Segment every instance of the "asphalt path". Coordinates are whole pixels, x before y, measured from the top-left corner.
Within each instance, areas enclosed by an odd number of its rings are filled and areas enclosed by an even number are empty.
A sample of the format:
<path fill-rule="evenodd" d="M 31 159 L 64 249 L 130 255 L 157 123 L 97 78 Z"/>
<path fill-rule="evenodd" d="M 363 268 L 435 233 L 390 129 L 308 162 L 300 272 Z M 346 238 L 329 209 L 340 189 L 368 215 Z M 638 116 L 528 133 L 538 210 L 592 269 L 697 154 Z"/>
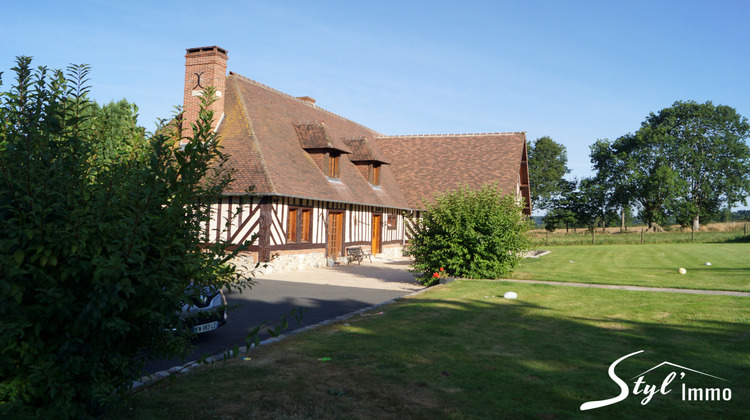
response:
<path fill-rule="evenodd" d="M 313 269 L 295 272 L 264 275 L 256 279 L 257 284 L 240 294 L 236 292 L 227 295 L 228 304 L 235 307 L 229 312 L 227 323 L 216 330 L 200 334 L 194 342 L 194 350 L 184 359 L 163 360 L 150 363 L 146 368 L 146 374 L 161 371 L 207 356 L 219 354 L 237 345 L 241 347 L 245 345 L 245 337 L 258 325 L 273 327 L 284 315 L 296 308 L 304 308 L 300 324 L 293 318 L 288 319 L 289 327 L 285 332 L 311 325 L 409 294 L 421 288 L 406 270 L 408 263 L 404 260 L 377 260 L 371 264 L 367 262 L 360 265 Z M 261 339 L 269 338 L 264 328 Z"/>

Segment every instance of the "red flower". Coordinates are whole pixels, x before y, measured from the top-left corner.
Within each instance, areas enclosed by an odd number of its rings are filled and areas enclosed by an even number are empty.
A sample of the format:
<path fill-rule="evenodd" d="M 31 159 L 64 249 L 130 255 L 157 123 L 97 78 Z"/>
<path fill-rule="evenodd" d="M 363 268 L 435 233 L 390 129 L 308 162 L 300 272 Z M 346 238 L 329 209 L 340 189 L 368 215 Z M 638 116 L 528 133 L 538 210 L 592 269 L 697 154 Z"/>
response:
<path fill-rule="evenodd" d="M 435 272 L 432 277 L 436 278 L 440 277 L 439 273 Z"/>
<path fill-rule="evenodd" d="M 442 266 L 440 269 L 441 272 L 445 270 L 444 269 Z"/>

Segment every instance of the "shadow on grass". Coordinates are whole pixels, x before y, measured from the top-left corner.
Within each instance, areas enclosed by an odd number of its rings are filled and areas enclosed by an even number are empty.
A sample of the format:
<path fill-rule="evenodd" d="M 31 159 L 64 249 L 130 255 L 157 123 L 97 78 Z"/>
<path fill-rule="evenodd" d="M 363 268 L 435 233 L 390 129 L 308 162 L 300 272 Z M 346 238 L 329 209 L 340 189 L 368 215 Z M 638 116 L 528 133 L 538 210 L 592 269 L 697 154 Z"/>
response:
<path fill-rule="evenodd" d="M 360 316 L 310 333 L 300 335 L 253 355 L 254 364 L 229 364 L 226 370 L 199 372 L 193 380 L 179 381 L 168 390 L 137 401 L 139 408 L 155 418 L 197 418 L 201 416 L 261 418 L 636 418 L 750 418 L 749 361 L 750 332 L 746 302 L 743 298 L 676 296 L 660 294 L 587 289 L 571 291 L 552 286 L 467 282 L 400 302 L 370 316 Z M 632 391 L 637 376 L 665 361 L 728 380 L 722 381 L 672 366 L 663 366 L 644 376 L 648 383 L 659 385 L 670 371 L 678 373 L 667 395 L 656 394 L 648 404 L 641 405 L 642 396 L 631 395 L 620 403 L 587 412 L 578 410 L 583 402 L 616 397 L 621 388 L 606 374 L 611 362 L 641 349 L 645 351 L 620 362 L 615 371 Z M 680 399 L 682 382 L 691 388 L 730 387 L 731 401 L 686 402 Z M 205 380 L 220 374 L 223 379 L 212 384 L 212 395 L 200 395 Z M 500 297 L 507 289 L 518 291 L 519 299 L 509 301 Z M 711 314 L 712 308 L 735 308 L 726 315 Z M 331 362 L 319 363 L 321 356 L 329 357 Z"/>

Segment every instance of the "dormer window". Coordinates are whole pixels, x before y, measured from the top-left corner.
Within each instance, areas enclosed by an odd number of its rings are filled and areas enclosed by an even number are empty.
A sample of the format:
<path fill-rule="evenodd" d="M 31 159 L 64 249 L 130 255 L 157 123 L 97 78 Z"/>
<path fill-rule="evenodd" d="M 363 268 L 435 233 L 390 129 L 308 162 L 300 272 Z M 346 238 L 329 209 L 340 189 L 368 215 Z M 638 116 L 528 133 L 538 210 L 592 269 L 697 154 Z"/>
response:
<path fill-rule="evenodd" d="M 340 179 L 340 155 L 342 154 L 332 151 L 327 153 L 328 163 L 327 167 L 328 169 L 326 174 L 329 178 L 334 179 Z"/>
<path fill-rule="evenodd" d="M 385 160 L 373 141 L 368 140 L 366 137 L 361 137 L 357 138 L 342 138 L 343 142 L 353 151 L 349 158 L 351 162 L 355 165 L 362 175 L 371 185 L 374 189 L 380 189 L 381 181 L 381 166 L 389 164 Z"/>
<path fill-rule="evenodd" d="M 306 123 L 293 124 L 296 133 L 301 146 L 309 155 L 318 166 L 323 174 L 330 180 L 338 181 L 341 177 L 340 174 L 341 158 L 342 154 L 352 154 L 351 150 L 339 139 L 331 136 L 328 128 L 323 122 L 308 122 Z"/>
<path fill-rule="evenodd" d="M 370 165 L 370 177 L 369 181 L 371 185 L 375 186 L 379 186 L 380 184 L 380 174 L 381 164 L 377 163 Z"/>

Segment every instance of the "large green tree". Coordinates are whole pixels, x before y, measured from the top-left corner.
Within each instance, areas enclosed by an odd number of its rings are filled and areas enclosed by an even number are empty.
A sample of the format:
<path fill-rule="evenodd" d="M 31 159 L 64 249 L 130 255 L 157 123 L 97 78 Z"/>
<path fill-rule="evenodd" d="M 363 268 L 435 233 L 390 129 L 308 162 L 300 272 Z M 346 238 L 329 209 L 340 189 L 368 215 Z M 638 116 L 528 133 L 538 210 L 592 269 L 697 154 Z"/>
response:
<path fill-rule="evenodd" d="M 652 153 L 661 153 L 670 158 L 671 167 L 680 185 L 680 194 L 674 205 L 676 216 L 691 220 L 695 229 L 699 230 L 701 217 L 715 217 L 720 211 L 722 204 L 731 205 L 740 202 L 746 204 L 745 199 L 750 193 L 750 148 L 746 143 L 750 130 L 749 122 L 733 108 L 723 105 L 714 105 L 710 102 L 679 101 L 655 114 L 651 113 L 638 132 L 649 142 L 660 146 Z"/>
<path fill-rule="evenodd" d="M 139 376 L 145 360 L 183 354 L 190 344 L 186 336 L 174 333 L 187 286 L 192 282 L 199 286 L 242 287 L 243 280 L 236 276 L 224 244 L 207 247 L 201 226 L 210 216 L 210 205 L 232 179 L 223 163 L 228 158 L 219 150 L 216 136 L 210 128 L 211 112 L 202 111 L 190 142 L 181 150 L 179 133 L 167 127 L 148 137 L 135 124 L 134 107 L 124 104 L 96 108 L 87 97 L 87 66 L 70 66 L 68 73 L 31 68 L 31 58 L 21 57 L 17 60 L 15 85 L 0 97 L 0 313 L 0 418 L 84 418 L 100 414 L 115 391 L 124 389 Z M 203 109 L 212 100 L 208 88 Z"/>
<path fill-rule="evenodd" d="M 660 225 L 665 222 L 669 210 L 681 191 L 677 175 L 671 164 L 669 156 L 661 152 L 655 153 L 661 145 L 638 131 L 636 134 L 628 134 L 619 138 L 615 141 L 599 140 L 591 146 L 591 159 L 595 170 L 597 182 L 605 187 L 603 193 L 607 195 L 610 206 L 626 207 L 634 203 L 640 209 L 640 216 L 648 225 L 650 229 L 660 229 Z"/>
<path fill-rule="evenodd" d="M 551 137 L 545 136 L 530 142 L 528 149 L 529 174 L 531 198 L 536 208 L 541 209 L 549 209 L 555 198 L 563 192 L 564 184 L 564 176 L 571 171 L 567 167 L 566 147 L 556 142 Z"/>
<path fill-rule="evenodd" d="M 623 136 L 612 142 L 600 139 L 591 148 L 591 158 L 600 183 L 606 186 L 611 201 L 623 206 L 633 203 L 639 207 L 641 216 L 652 228 L 672 214 L 684 224 L 692 223 L 695 230 L 699 230 L 701 218 L 714 218 L 723 207 L 743 203 L 750 192 L 750 149 L 746 142 L 750 129 L 747 119 L 738 114 L 733 108 L 708 102 L 701 104 L 692 101 L 678 102 L 656 114 L 652 112 L 636 133 Z"/>

